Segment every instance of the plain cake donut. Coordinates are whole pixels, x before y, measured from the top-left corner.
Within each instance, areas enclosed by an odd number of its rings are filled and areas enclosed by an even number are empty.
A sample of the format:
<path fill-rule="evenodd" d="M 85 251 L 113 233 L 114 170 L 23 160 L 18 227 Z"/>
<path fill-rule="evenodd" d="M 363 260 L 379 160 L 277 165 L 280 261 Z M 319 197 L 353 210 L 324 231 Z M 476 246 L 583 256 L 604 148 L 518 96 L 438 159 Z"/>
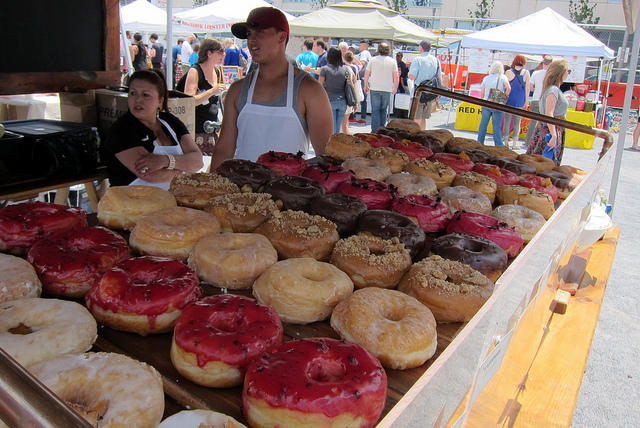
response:
<path fill-rule="evenodd" d="M 213 198 L 221 195 L 240 192 L 240 188 L 228 178 L 215 173 L 198 172 L 194 173 L 185 172 L 175 176 L 171 181 L 169 190 L 174 196 L 179 205 L 191 208 L 201 209 Z"/>
<path fill-rule="evenodd" d="M 80 354 L 90 349 L 97 338 L 97 329 L 96 322 L 87 309 L 78 303 L 54 299 L 30 298 L 2 303 L 0 307 L 0 347 L 25 367 L 39 361 L 65 354 Z"/>
<path fill-rule="evenodd" d="M 331 327 L 345 340 L 359 344 L 376 357 L 384 367 L 401 370 L 420 366 L 435 354 L 437 343 L 436 321 L 430 310 L 418 300 L 399 291 L 375 288 L 367 288 L 355 292 L 347 299 L 338 304 L 331 317 Z"/>
<path fill-rule="evenodd" d="M 108 188 L 105 194 L 99 201 L 97 217 L 99 222 L 108 228 L 129 231 L 134 227 L 138 220 L 146 215 L 156 211 L 177 206 L 176 200 L 172 193 L 168 191 L 154 186 L 140 185 L 130 185 L 128 186 L 113 186 Z"/>
<path fill-rule="evenodd" d="M 0 253 L 0 303 L 26 298 L 35 297 L 39 297 L 42 290 L 42 285 L 32 265 L 20 257 Z"/>
<path fill-rule="evenodd" d="M 279 211 L 277 206 L 270 194 L 264 193 L 235 193 L 224 195 L 213 198 L 204 208 L 204 211 L 215 215 L 220 223 L 221 231 L 225 232 L 248 233 L 252 232 L 262 223 L 272 217 L 275 212 Z"/>
<path fill-rule="evenodd" d="M 501 186 L 496 193 L 497 202 L 501 205 L 514 204 L 523 206 L 542 214 L 545 219 L 549 219 L 555 211 L 555 206 L 551 197 L 551 196 L 546 193 L 540 192 L 532 188 L 529 188 L 517 185 L 510 185 L 508 186 Z"/>
<path fill-rule="evenodd" d="M 67 355 L 39 362 L 27 368 L 31 373 L 56 395 L 76 409 L 83 411 L 85 419 L 97 421 L 97 427 L 124 428 L 155 428 L 160 422 L 164 412 L 164 396 L 162 378 L 153 367 L 121 354 L 100 352 L 77 355 Z"/>
<path fill-rule="evenodd" d="M 348 275 L 331 264 L 308 258 L 295 258 L 278 262 L 265 271 L 255 282 L 253 286 L 253 294 L 258 301 L 275 309 L 282 321 L 294 324 L 307 324 L 328 318 L 336 305 L 352 293 L 354 286 Z"/>

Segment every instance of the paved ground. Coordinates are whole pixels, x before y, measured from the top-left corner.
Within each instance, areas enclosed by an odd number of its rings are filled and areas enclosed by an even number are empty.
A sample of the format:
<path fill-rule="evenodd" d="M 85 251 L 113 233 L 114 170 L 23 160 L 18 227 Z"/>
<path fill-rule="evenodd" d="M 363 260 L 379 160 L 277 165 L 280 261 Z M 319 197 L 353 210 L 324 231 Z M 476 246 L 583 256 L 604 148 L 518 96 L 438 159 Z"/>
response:
<path fill-rule="evenodd" d="M 597 428 L 640 427 L 640 365 L 636 364 L 640 354 L 640 270 L 637 265 L 640 252 L 636 247 L 640 242 L 640 229 L 637 224 L 638 204 L 635 195 L 640 194 L 640 152 L 629 149 L 632 137 L 628 135 L 626 139 L 616 200 L 613 215 L 614 224 L 621 228 L 621 237 L 617 249 L 598 323 L 572 422 L 571 428 L 590 427 Z M 595 166 L 602 139 L 597 139 L 592 150 L 565 148 L 563 163 L 575 166 L 588 171 Z M 454 130 L 455 111 L 440 110 L 427 121 L 427 129 L 438 128 L 448 128 L 457 136 L 476 138 L 478 133 Z M 350 124 L 350 133 L 370 132 L 369 118 L 366 124 Z M 613 176 L 613 159 L 608 166 L 608 177 Z M 608 195 L 610 184 L 610 179 L 603 185 Z M 492 139 L 489 135 L 485 142 L 492 145 Z M 618 141 L 617 134 L 614 140 Z"/>

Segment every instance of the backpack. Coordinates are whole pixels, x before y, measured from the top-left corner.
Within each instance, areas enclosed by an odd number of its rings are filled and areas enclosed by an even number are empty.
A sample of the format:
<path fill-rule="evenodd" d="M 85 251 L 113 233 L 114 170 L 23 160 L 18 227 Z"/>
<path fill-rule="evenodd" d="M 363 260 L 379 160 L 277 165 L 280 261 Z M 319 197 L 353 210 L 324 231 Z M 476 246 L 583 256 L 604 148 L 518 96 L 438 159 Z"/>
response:
<path fill-rule="evenodd" d="M 239 61 L 239 67 L 244 70 L 245 69 L 246 69 L 247 64 L 247 60 L 244 56 L 241 49 L 239 48 L 238 47 Z"/>

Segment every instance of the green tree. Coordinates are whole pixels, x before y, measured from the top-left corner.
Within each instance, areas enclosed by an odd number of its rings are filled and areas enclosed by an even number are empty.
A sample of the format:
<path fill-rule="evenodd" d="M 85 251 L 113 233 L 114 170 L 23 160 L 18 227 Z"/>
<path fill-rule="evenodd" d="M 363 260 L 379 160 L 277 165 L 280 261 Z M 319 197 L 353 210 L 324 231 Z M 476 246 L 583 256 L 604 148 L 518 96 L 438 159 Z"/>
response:
<path fill-rule="evenodd" d="M 590 5 L 588 0 L 569 0 L 569 13 L 571 21 L 576 23 L 591 24 L 598 24 L 600 20 L 599 16 L 594 18 L 594 12 L 597 5 L 596 4 Z"/>
<path fill-rule="evenodd" d="M 317 10 L 323 8 L 327 6 L 329 2 L 329 0 L 311 0 L 311 5 L 312 9 L 316 9 Z"/>
<path fill-rule="evenodd" d="M 469 17 L 479 19 L 486 19 L 491 18 L 492 11 L 494 6 L 494 0 L 479 0 L 476 4 L 476 8 L 473 12 L 468 8 Z M 480 20 L 476 21 L 475 19 L 472 22 L 474 29 L 478 30 L 482 30 L 489 27 L 490 23 L 484 20 Z"/>
<path fill-rule="evenodd" d="M 193 0 L 193 4 L 195 8 L 196 7 L 202 6 L 208 4 L 209 1 L 207 0 Z"/>
<path fill-rule="evenodd" d="M 406 0 L 386 0 L 386 2 L 389 8 L 394 10 L 399 13 L 406 13 L 408 9 L 407 2 Z"/>

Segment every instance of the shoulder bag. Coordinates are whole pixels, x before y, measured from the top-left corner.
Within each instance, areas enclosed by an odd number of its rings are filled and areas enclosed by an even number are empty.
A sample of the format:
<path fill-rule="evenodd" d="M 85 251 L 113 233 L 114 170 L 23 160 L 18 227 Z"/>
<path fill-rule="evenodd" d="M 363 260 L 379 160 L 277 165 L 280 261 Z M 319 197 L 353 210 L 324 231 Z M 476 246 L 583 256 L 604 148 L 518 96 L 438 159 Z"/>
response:
<path fill-rule="evenodd" d="M 508 95 L 507 95 L 502 91 L 498 89 L 498 86 L 502 75 L 499 75 L 497 81 L 496 86 L 495 88 L 491 88 L 488 96 L 488 100 L 492 102 L 503 104 L 505 104 L 508 98 Z"/>
<path fill-rule="evenodd" d="M 351 81 L 348 70 L 345 74 L 345 97 L 348 107 L 352 107 L 356 106 L 357 102 L 354 86 Z"/>
<path fill-rule="evenodd" d="M 438 59 L 437 64 L 437 68 L 434 76 L 421 82 L 419 85 L 425 84 L 434 88 L 441 88 L 439 76 L 441 68 L 440 62 Z M 428 91 L 422 91 L 420 98 L 420 103 L 425 104 L 434 100 L 439 96 Z"/>

